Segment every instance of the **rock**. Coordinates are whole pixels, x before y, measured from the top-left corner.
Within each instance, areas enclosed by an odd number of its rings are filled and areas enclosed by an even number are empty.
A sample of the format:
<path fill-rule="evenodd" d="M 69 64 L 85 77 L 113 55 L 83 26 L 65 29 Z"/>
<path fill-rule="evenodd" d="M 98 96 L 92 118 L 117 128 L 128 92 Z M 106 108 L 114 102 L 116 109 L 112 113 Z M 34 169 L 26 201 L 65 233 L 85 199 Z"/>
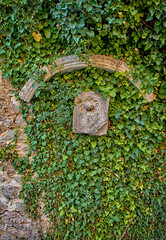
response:
<path fill-rule="evenodd" d="M 14 180 L 20 184 L 21 184 L 21 176 L 15 175 L 17 176 L 13 176 L 13 179 L 16 179 Z"/>
<path fill-rule="evenodd" d="M 3 203 L 0 199 L 0 214 L 1 214 L 7 209 L 7 205 L 4 201 Z"/>
<path fill-rule="evenodd" d="M 24 210 L 24 203 L 19 200 L 18 195 L 21 188 L 21 176 L 17 174 L 14 168 L 10 162 L 3 162 L 3 159 L 0 159 L 0 177 L 0 240 L 35 240 L 39 239 L 37 231 L 37 223 L 28 217 Z M 8 80 L 3 79 L 0 70 L 0 147 L 4 147 L 13 141 L 15 133 L 14 131 L 17 126 L 18 128 L 18 136 L 17 147 L 22 155 L 26 155 L 27 151 L 26 137 L 27 137 L 23 129 L 26 125 L 23 119 L 19 109 L 20 102 L 15 99 L 12 87 Z"/>
<path fill-rule="evenodd" d="M 4 137 L 2 136 L 0 136 L 0 144 L 3 144 L 4 142 Z"/>
<path fill-rule="evenodd" d="M 6 141 L 10 141 L 13 140 L 15 132 L 14 134 L 14 130 L 7 130 L 6 132 L 6 136 L 5 137 Z"/>
<path fill-rule="evenodd" d="M 20 114 L 16 117 L 15 124 L 19 127 L 25 127 L 27 125 L 23 118 L 22 119 L 22 115 Z"/>
<path fill-rule="evenodd" d="M 25 208 L 24 204 L 21 202 L 17 202 L 15 203 L 16 209 L 16 211 L 23 211 Z"/>
<path fill-rule="evenodd" d="M 1 235 L 1 240 L 15 240 L 17 239 L 13 237 L 7 232 L 3 232 L 2 237 Z"/>
<path fill-rule="evenodd" d="M 25 156 L 27 152 L 28 148 L 28 145 L 25 143 L 17 143 L 15 150 L 18 152 L 16 153 L 23 155 L 21 156 Z"/>
<path fill-rule="evenodd" d="M 15 169 L 14 168 L 11 164 L 7 164 L 5 167 L 5 171 L 8 173 L 6 174 L 10 176 L 10 177 L 16 173 Z"/>
<path fill-rule="evenodd" d="M 25 144 L 27 136 L 23 129 L 19 129 L 18 132 L 18 141 L 20 142 L 24 142 Z"/>
<path fill-rule="evenodd" d="M 14 211 L 11 212 L 7 212 L 3 214 L 3 218 L 1 218 L 0 223 L 0 225 L 4 227 L 3 230 L 4 230 L 1 236 L 1 238 L 8 240 L 14 239 L 17 240 L 21 239 L 28 240 L 35 240 L 39 239 L 38 236 L 37 231 L 35 227 L 33 222 L 29 220 L 28 222 L 27 219 L 20 214 Z M 12 237 L 14 238 L 11 238 Z"/>
<path fill-rule="evenodd" d="M 3 143 L 1 144 L 6 144 L 4 143 L 8 144 L 13 141 L 15 133 L 14 130 L 8 130 L 6 131 L 0 135 L 0 144 Z"/>
<path fill-rule="evenodd" d="M 11 118 L 5 118 L 4 125 L 4 127 L 9 128 L 11 127 L 13 123 L 13 119 Z"/>
<path fill-rule="evenodd" d="M 5 178 L 4 177 L 1 173 L 0 175 L 0 185 L 4 180 Z"/>
<path fill-rule="evenodd" d="M 19 105 L 20 105 L 19 101 L 16 100 L 13 94 L 12 95 L 11 100 L 12 104 L 11 105 L 12 111 L 16 112 L 14 113 L 19 113 L 20 112 Z"/>
<path fill-rule="evenodd" d="M 9 186 L 3 186 L 2 189 L 3 194 L 6 198 L 13 199 L 18 197 L 18 190 L 16 186 L 9 185 L 11 186 L 7 185 Z"/>

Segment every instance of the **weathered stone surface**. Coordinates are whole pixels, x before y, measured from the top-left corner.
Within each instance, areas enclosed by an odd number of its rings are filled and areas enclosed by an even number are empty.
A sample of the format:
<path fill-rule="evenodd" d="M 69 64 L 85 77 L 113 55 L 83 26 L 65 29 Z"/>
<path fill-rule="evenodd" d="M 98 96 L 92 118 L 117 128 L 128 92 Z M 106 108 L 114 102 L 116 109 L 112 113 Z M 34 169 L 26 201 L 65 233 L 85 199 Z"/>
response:
<path fill-rule="evenodd" d="M 4 180 L 5 178 L 4 177 L 1 173 L 0 175 L 0 185 Z"/>
<path fill-rule="evenodd" d="M 25 127 L 27 125 L 23 118 L 22 119 L 22 115 L 20 114 L 16 117 L 15 124 L 20 127 Z"/>
<path fill-rule="evenodd" d="M 23 211 L 25 209 L 25 205 L 21 202 L 16 202 L 15 205 L 16 206 L 15 210 L 18 211 Z"/>
<path fill-rule="evenodd" d="M 25 156 L 28 150 L 28 147 L 26 143 L 25 143 L 19 142 L 21 143 L 17 143 L 15 150 L 18 151 L 16 152 L 22 156 Z"/>
<path fill-rule="evenodd" d="M 11 103 L 10 108 L 11 112 L 14 112 L 18 114 L 19 112 L 20 114 L 19 104 L 20 106 L 19 101 L 16 100 L 14 96 L 14 94 L 12 94 L 11 97 Z"/>
<path fill-rule="evenodd" d="M 21 177 L 18 175 L 14 175 L 13 178 L 15 181 L 21 185 Z"/>
<path fill-rule="evenodd" d="M 39 84 L 34 81 L 36 80 L 32 79 L 29 79 L 28 81 L 24 86 L 20 92 L 19 95 L 20 98 L 27 102 L 30 102 L 35 93 L 39 86 Z"/>
<path fill-rule="evenodd" d="M 14 130 L 8 130 L 6 131 L 0 135 L 0 144 L 4 144 L 4 143 L 8 144 L 13 141 L 14 137 Z"/>
<path fill-rule="evenodd" d="M 10 240 L 8 239 L 12 240 L 16 240 L 15 239 L 12 235 L 7 232 L 3 232 L 3 234 L 1 236 L 1 240 Z"/>
<path fill-rule="evenodd" d="M 18 198 L 19 191 L 21 190 L 21 177 L 17 173 L 14 168 L 9 161 L 7 162 L 3 162 L 3 159 L 0 159 L 0 239 L 5 240 L 38 239 L 37 228 L 38 224 L 28 217 L 24 210 L 24 205 L 23 201 Z M 27 152 L 26 135 L 23 129 L 26 125 L 19 110 L 19 101 L 16 100 L 14 96 L 12 87 L 8 81 L 3 79 L 0 70 L 0 149 L 8 145 L 8 143 L 12 142 L 14 137 L 14 131 L 17 126 L 18 130 L 18 140 L 16 148 L 20 154 L 25 155 Z"/>
<path fill-rule="evenodd" d="M 3 214 L 3 218 L 0 218 L 0 225 L 5 227 L 2 229 L 4 230 L 0 230 L 0 239 L 12 239 L 16 240 L 20 239 L 35 240 L 39 239 L 38 237 L 37 230 L 33 223 L 32 222 L 27 220 L 27 219 L 17 212 L 13 211 L 11 212 L 6 212 Z"/>
<path fill-rule="evenodd" d="M 93 65 L 91 66 L 102 68 L 108 71 L 114 71 L 112 72 L 118 71 L 123 72 L 127 71 L 128 72 L 130 71 L 127 65 L 124 61 L 112 58 L 107 56 L 101 55 L 93 55 L 88 58 L 88 62 L 82 61 L 80 60 L 78 56 L 74 55 L 70 55 L 72 56 L 68 56 L 60 58 L 55 61 L 56 67 L 46 66 L 42 67 L 44 68 L 42 69 L 46 71 L 46 74 L 44 78 L 44 82 L 45 81 L 49 79 L 58 72 L 64 73 L 82 69 L 88 66 L 89 65 Z M 30 102 L 35 93 L 39 86 L 40 85 L 31 78 L 28 81 L 24 86 L 20 92 L 19 95 L 20 98 L 27 102 Z M 131 83 L 140 90 L 139 86 L 140 88 L 141 80 L 136 83 L 133 82 L 133 79 L 130 75 L 128 78 Z M 152 93 L 150 94 L 146 94 L 145 97 L 149 102 L 154 100 L 156 98 L 154 94 Z"/>
<path fill-rule="evenodd" d="M 108 124 L 108 114 L 109 102 L 109 98 L 108 96 L 105 100 L 103 97 L 101 93 L 96 93 L 92 91 L 90 92 L 83 92 L 80 94 L 78 96 L 75 100 L 75 104 L 73 116 L 73 132 L 76 133 L 80 133 L 92 135 L 99 136 L 106 134 L 107 134 Z"/>
<path fill-rule="evenodd" d="M 3 186 L 2 189 L 3 195 L 7 198 L 11 199 L 18 198 L 18 188 L 15 186 Z"/>
<path fill-rule="evenodd" d="M 7 163 L 5 165 L 5 170 L 8 176 L 10 176 L 10 177 L 14 175 L 15 173 L 16 175 L 16 172 L 14 168 L 11 164 Z"/>
<path fill-rule="evenodd" d="M 4 202 L 0 200 L 0 214 L 1 214 L 5 211 L 7 210 L 7 204 Z"/>

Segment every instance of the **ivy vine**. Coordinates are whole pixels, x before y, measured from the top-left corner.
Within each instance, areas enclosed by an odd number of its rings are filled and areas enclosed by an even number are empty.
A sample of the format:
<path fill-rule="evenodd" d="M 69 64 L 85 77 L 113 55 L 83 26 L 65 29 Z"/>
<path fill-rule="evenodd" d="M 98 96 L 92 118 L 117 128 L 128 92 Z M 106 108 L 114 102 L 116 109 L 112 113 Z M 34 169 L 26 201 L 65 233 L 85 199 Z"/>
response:
<path fill-rule="evenodd" d="M 39 89 L 37 95 L 32 102 L 29 110 L 34 117 L 28 124 L 27 131 L 30 149 L 35 152 L 30 169 L 25 176 L 22 194 L 31 214 L 38 216 L 38 202 L 43 201 L 45 205 L 44 211 L 49 217 L 53 227 L 48 232 L 47 239 L 120 239 L 127 225 L 131 224 L 128 236 L 137 239 L 149 239 L 155 238 L 160 239 L 165 236 L 163 223 L 164 217 L 164 181 L 164 125 L 163 110 L 160 102 L 153 102 L 147 105 L 146 102 L 138 92 L 128 81 L 124 76 L 118 77 L 101 69 L 89 67 L 87 69 L 63 75 L 58 74 L 54 79 Z M 109 123 L 108 135 L 99 137 L 76 134 L 72 134 L 72 123 L 74 99 L 80 92 L 90 90 L 100 92 L 104 95 L 110 94 Z M 36 173 L 35 177 L 31 178 L 29 172 Z"/>
<path fill-rule="evenodd" d="M 30 112 L 33 118 L 27 121 L 28 125 L 26 131 L 28 138 L 29 152 L 25 158 L 17 157 L 13 162 L 18 171 L 23 177 L 23 186 L 20 196 L 25 202 L 29 211 L 35 218 L 39 217 L 39 209 L 41 201 L 45 205 L 44 212 L 49 218 L 51 225 L 47 232 L 47 239 L 83 239 L 94 239 L 98 240 L 109 239 L 164 239 L 165 234 L 164 227 L 165 208 L 164 201 L 164 182 L 165 174 L 164 161 L 165 127 L 164 123 L 165 117 L 165 82 L 163 81 L 165 72 L 164 62 L 165 50 L 165 17 L 166 5 L 164 0 L 148 0 L 132 1 L 112 0 L 108 1 L 94 0 L 64 0 L 60 1 L 46 0 L 2 0 L 0 4 L 0 27 L 1 31 L 0 40 L 0 56 L 3 60 L 0 64 L 4 77 L 10 77 L 17 93 L 23 85 L 33 74 L 37 74 L 42 66 L 50 64 L 56 59 L 65 55 L 74 54 L 102 54 L 125 60 L 132 71 L 133 81 L 141 80 L 144 89 L 150 94 L 153 90 L 157 97 L 155 101 L 148 103 L 121 73 L 110 73 L 91 67 L 63 75 L 59 73 L 48 82 L 41 85 L 29 106 L 22 102 L 22 112 L 25 119 Z M 110 94 L 109 121 L 109 127 L 107 136 L 97 137 L 72 133 L 72 123 L 74 99 L 81 92 L 90 90 L 102 93 L 104 97 Z M 33 152 L 33 159 L 28 160 Z"/>

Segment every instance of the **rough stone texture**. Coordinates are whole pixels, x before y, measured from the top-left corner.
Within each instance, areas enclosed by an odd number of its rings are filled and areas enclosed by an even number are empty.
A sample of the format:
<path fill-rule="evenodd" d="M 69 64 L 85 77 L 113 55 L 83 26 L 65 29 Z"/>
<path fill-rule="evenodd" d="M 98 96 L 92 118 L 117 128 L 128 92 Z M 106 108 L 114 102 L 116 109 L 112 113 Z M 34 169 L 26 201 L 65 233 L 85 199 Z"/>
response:
<path fill-rule="evenodd" d="M 103 97 L 101 93 L 96 93 L 92 91 L 90 92 L 83 92 L 77 96 L 75 100 L 75 104 L 73 116 L 73 132 L 76 133 L 80 133 L 92 135 L 99 136 L 107 134 L 108 124 L 108 114 L 109 102 L 109 98 L 108 96 L 105 100 Z"/>
<path fill-rule="evenodd" d="M 19 154 L 24 155 L 25 155 L 28 148 L 27 144 L 25 143 L 26 135 L 23 130 L 24 127 L 26 127 L 26 123 L 23 119 L 19 109 L 19 101 L 16 100 L 14 96 L 12 87 L 8 81 L 3 79 L 1 75 L 0 76 L 0 147 L 4 147 L 13 142 L 14 137 L 15 133 L 15 129 L 18 128 L 18 143 L 16 147 L 17 150 Z"/>
<path fill-rule="evenodd" d="M 114 71 L 112 72 L 118 71 L 123 72 L 127 71 L 128 72 L 130 71 L 127 65 L 124 61 L 112 58 L 107 56 L 101 55 L 93 55 L 88 58 L 88 63 L 84 61 L 81 61 L 78 56 L 74 55 L 69 56 L 60 58 L 55 61 L 54 66 L 56 63 L 56 67 L 50 66 L 45 66 L 42 68 L 46 73 L 44 80 L 45 81 L 49 79 L 54 75 L 59 72 L 64 73 L 82 69 L 88 66 L 89 65 L 93 65 L 91 66 L 102 68 L 108 71 Z M 26 84 L 24 86 L 20 92 L 19 95 L 20 98 L 27 102 L 30 102 L 35 93 L 39 86 L 39 84 L 35 82 L 33 78 L 30 78 Z M 140 90 L 141 80 L 136 83 L 133 82 L 133 80 L 132 76 L 127 77 L 131 83 L 141 92 Z M 145 96 L 145 100 L 146 98 L 148 102 L 154 101 L 156 97 L 152 92 L 151 94 L 146 94 Z"/>
<path fill-rule="evenodd" d="M 14 240 L 23 239 L 32 240 L 39 239 L 37 227 L 37 223 L 30 219 L 25 211 L 25 207 L 23 201 L 19 199 L 19 192 L 21 189 L 21 176 L 18 175 L 14 168 L 9 161 L 4 164 L 3 159 L 0 159 L 0 240 Z M 26 124 L 21 115 L 19 109 L 19 102 L 15 99 L 12 88 L 9 82 L 3 79 L 0 71 L 0 148 L 4 147 L 8 144 L 13 142 L 15 128 L 18 127 L 18 141 L 16 149 L 21 156 L 25 155 L 28 147 L 25 141 L 26 135 L 23 130 L 23 127 L 26 127 Z"/>
<path fill-rule="evenodd" d="M 11 239 L 15 240 L 20 239 L 38 239 L 38 237 L 36 231 L 34 230 L 35 228 L 35 224 L 29 219 L 25 218 L 23 214 L 22 215 L 20 210 L 19 212 L 13 211 L 3 213 L 3 218 L 0 219 L 0 226 L 4 226 L 3 229 L 1 236 L 1 239 L 7 240 Z M 1 232 L 1 228 L 0 230 Z"/>

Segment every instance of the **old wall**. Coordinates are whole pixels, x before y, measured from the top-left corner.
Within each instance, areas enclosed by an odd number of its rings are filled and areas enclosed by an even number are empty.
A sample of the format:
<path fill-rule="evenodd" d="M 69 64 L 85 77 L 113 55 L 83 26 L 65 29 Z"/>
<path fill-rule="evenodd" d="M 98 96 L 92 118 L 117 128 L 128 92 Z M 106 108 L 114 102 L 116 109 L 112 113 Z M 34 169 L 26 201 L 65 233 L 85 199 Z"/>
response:
<path fill-rule="evenodd" d="M 37 225 L 32 219 L 30 219 L 25 211 L 25 207 L 23 201 L 19 199 L 19 192 L 21 188 L 21 176 L 18 175 L 9 161 L 4 164 L 3 159 L 0 159 L 0 239 L 3 240 L 29 239 L 30 240 L 39 239 Z M 18 140 L 16 149 L 20 155 L 25 155 L 28 147 L 25 140 L 26 136 L 23 129 L 26 125 L 23 119 L 19 109 L 19 102 L 15 98 L 13 93 L 13 89 L 8 81 L 2 78 L 1 71 L 0 74 L 0 149 L 13 141 L 14 133 L 15 128 L 18 128 Z"/>

